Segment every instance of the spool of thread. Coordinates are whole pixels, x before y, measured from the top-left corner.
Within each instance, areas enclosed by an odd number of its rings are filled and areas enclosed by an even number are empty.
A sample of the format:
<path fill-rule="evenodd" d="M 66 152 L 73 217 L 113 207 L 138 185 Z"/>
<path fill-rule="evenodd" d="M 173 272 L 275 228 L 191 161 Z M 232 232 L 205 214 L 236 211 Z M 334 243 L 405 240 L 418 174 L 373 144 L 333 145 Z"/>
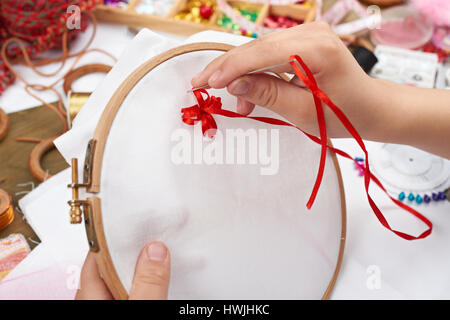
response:
<path fill-rule="evenodd" d="M 69 124 L 71 125 L 73 120 L 87 101 L 91 94 L 92 93 L 86 92 L 77 92 L 69 91 L 68 98 L 68 114 L 67 112 L 68 120 Z"/>
<path fill-rule="evenodd" d="M 88 99 L 91 93 L 87 92 L 76 92 L 72 91 L 72 85 L 74 81 L 86 75 L 93 73 L 108 73 L 112 67 L 108 65 L 100 64 L 89 64 L 77 68 L 71 71 L 65 75 L 64 79 L 63 88 L 65 93 L 68 97 L 68 110 L 67 114 L 69 126 L 71 126 L 73 120 L 78 113 L 84 105 Z"/>
<path fill-rule="evenodd" d="M 358 63 L 366 73 L 370 73 L 370 72 L 374 66 L 378 61 L 378 60 L 374 53 L 366 48 L 362 46 L 356 46 L 354 50 L 353 51 L 353 55 L 354 57 Z"/>
<path fill-rule="evenodd" d="M 4 230 L 7 226 L 11 224 L 14 219 L 14 211 L 12 205 L 12 199 L 10 195 L 5 191 L 1 189 L 0 190 L 0 230 Z"/>

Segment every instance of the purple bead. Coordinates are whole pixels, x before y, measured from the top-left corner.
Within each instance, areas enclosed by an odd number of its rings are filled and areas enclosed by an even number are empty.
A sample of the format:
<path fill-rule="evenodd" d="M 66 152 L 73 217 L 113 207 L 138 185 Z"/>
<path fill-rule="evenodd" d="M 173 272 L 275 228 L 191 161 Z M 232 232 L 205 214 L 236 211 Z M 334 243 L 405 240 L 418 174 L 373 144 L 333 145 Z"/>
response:
<path fill-rule="evenodd" d="M 439 195 L 435 193 L 432 193 L 432 199 L 435 201 L 439 201 Z"/>
<path fill-rule="evenodd" d="M 427 195 L 425 194 L 423 199 L 425 203 L 429 203 L 431 200 L 431 198 Z"/>
<path fill-rule="evenodd" d="M 440 200 L 445 200 L 446 198 L 446 194 L 444 192 L 440 192 L 438 193 L 439 199 Z"/>

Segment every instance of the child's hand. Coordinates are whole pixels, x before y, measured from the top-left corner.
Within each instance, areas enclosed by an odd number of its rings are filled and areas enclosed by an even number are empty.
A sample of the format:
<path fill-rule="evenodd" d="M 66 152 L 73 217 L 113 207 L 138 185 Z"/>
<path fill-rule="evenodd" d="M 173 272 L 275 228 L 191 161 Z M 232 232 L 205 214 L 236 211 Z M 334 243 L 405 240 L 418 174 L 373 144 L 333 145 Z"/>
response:
<path fill-rule="evenodd" d="M 166 246 L 159 242 L 151 242 L 142 250 L 137 262 L 132 287 L 129 294 L 129 300 L 160 300 L 167 299 L 170 274 L 170 255 Z M 113 297 L 102 278 L 99 272 L 95 257 L 89 252 L 84 263 L 80 279 L 80 286 L 75 298 L 77 300 L 111 300 Z"/>
<path fill-rule="evenodd" d="M 310 23 L 272 33 L 233 49 L 214 60 L 199 74 L 192 79 L 192 87 L 199 87 L 208 83 L 213 89 L 227 87 L 229 93 L 238 97 L 237 111 L 248 115 L 253 109 L 255 104 L 266 107 L 278 113 L 302 129 L 314 134 L 318 133 L 315 107 L 312 94 L 301 86 L 299 79 L 295 78 L 289 83 L 268 74 L 244 75 L 251 71 L 288 61 L 291 55 L 298 54 L 313 72 L 319 87 L 323 91 L 343 110 L 363 137 L 370 138 L 377 129 L 375 125 L 383 115 L 379 107 L 375 107 L 374 102 L 379 100 L 380 95 L 375 87 L 377 83 L 362 70 L 350 52 L 339 38 L 326 23 Z M 325 112 L 328 132 L 331 137 L 345 137 L 349 135 L 330 110 L 325 107 Z M 294 72 L 289 64 L 275 69 L 275 72 Z"/>

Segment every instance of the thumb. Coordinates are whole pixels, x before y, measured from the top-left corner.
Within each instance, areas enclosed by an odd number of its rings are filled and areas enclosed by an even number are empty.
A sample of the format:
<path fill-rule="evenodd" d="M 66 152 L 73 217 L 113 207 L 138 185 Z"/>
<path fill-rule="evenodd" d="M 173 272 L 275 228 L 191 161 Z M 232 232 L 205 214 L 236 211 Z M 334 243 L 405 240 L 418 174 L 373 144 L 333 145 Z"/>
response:
<path fill-rule="evenodd" d="M 238 112 L 247 113 L 253 109 L 251 104 L 262 106 L 267 108 L 279 114 L 293 123 L 301 123 L 309 114 L 314 102 L 311 94 L 307 91 L 297 85 L 267 74 L 257 74 L 253 75 L 246 75 L 239 78 L 230 83 L 227 87 L 229 93 L 238 97 Z M 244 104 L 241 100 L 248 101 Z"/>
<path fill-rule="evenodd" d="M 151 242 L 145 246 L 140 255 L 136 266 L 134 278 L 131 290 L 130 289 L 129 300 L 160 300 L 167 299 L 170 275 L 170 255 L 166 246 L 160 242 Z"/>

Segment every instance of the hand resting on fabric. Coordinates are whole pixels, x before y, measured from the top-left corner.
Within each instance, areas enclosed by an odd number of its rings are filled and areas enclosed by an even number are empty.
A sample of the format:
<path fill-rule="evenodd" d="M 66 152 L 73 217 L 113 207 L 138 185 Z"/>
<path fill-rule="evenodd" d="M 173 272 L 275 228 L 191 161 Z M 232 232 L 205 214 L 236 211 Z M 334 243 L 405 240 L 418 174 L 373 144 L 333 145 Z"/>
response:
<path fill-rule="evenodd" d="M 167 299 L 170 275 L 170 255 L 166 246 L 159 242 L 151 242 L 144 247 L 137 261 L 133 283 L 129 295 L 129 300 L 160 300 Z M 93 254 L 89 252 L 84 263 L 80 279 L 80 286 L 75 297 L 76 300 L 112 300 L 113 296 L 108 289 L 101 276 Z"/>
<path fill-rule="evenodd" d="M 319 87 L 347 116 L 364 139 L 383 142 L 408 144 L 450 159 L 450 146 L 448 142 L 450 135 L 450 90 L 422 89 L 371 78 L 360 67 L 344 44 L 326 23 L 318 22 L 302 25 L 269 34 L 235 48 L 215 59 L 191 81 L 192 87 L 200 87 L 207 84 L 213 88 L 227 88 L 229 93 L 237 97 L 237 112 L 247 115 L 251 113 L 257 104 L 280 114 L 295 125 L 312 134 L 318 135 L 318 129 L 315 105 L 312 95 L 296 76 L 289 83 L 269 74 L 246 74 L 251 71 L 288 61 L 289 57 L 296 54 L 302 58 L 313 73 Z M 164 244 L 153 241 L 142 250 L 137 263 L 132 287 L 129 294 L 129 299 L 167 299 L 170 274 L 170 255 Z M 80 288 L 76 295 L 76 299 L 114 299 L 101 277 L 93 254 L 89 253 L 84 264 L 80 280 Z M 335 138 L 350 136 L 340 122 L 329 109 L 325 107 L 325 116 L 328 135 Z M 292 73 L 291 65 L 287 65 L 271 70 L 275 72 Z"/>
<path fill-rule="evenodd" d="M 316 111 L 312 94 L 306 90 L 298 78 L 294 77 L 289 83 L 269 74 L 246 74 L 251 71 L 288 61 L 290 56 L 296 54 L 300 56 L 312 71 L 319 87 L 347 116 L 364 139 L 382 142 L 408 144 L 450 159 L 450 146 L 447 142 L 450 136 L 450 90 L 424 89 L 401 85 L 369 77 L 360 67 L 344 44 L 326 23 L 314 22 L 271 33 L 233 49 L 212 61 L 205 69 L 191 80 L 192 87 L 200 87 L 207 84 L 213 88 L 227 88 L 229 93 L 237 97 L 237 112 L 247 115 L 253 111 L 255 104 L 268 108 L 281 115 L 300 128 L 312 134 L 318 135 Z M 329 108 L 324 106 L 326 123 L 328 136 L 335 138 L 350 136 Z M 289 64 L 271 70 L 275 72 L 294 73 Z"/>

